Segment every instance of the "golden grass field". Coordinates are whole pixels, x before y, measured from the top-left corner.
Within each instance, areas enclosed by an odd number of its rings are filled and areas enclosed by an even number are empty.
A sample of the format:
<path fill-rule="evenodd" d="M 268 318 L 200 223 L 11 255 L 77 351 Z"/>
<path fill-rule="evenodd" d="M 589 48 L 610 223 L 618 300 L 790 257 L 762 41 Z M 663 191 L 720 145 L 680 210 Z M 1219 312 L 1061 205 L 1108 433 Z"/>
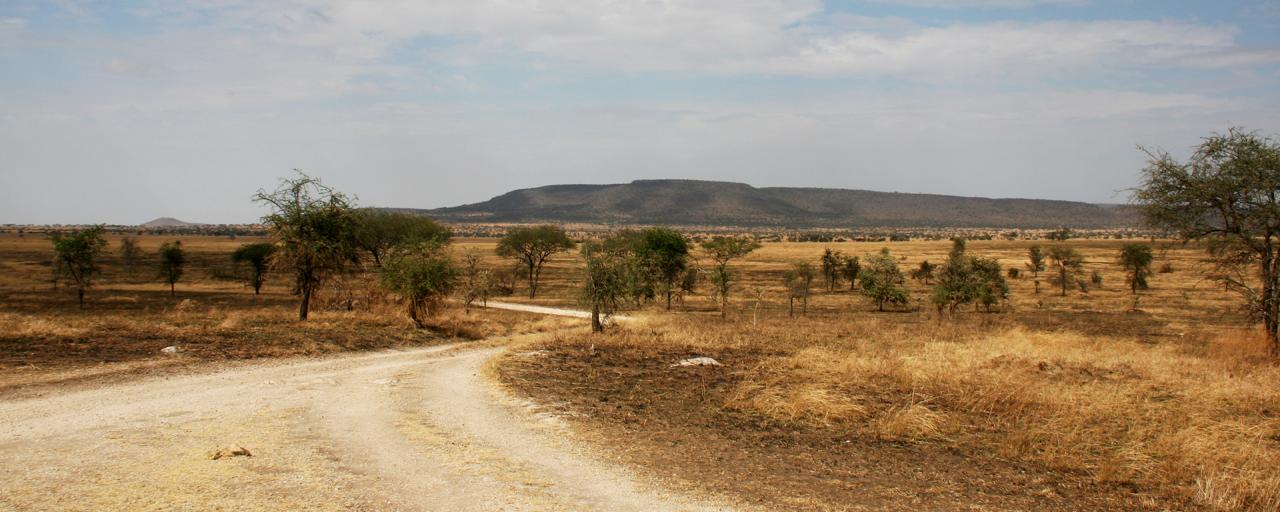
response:
<path fill-rule="evenodd" d="M 712 491 L 744 494 L 781 508 L 844 509 L 854 495 L 886 504 L 907 495 L 923 510 L 960 499 L 990 509 L 1156 509 L 1278 510 L 1280 501 L 1280 368 L 1265 356 L 1265 342 L 1245 320 L 1238 298 L 1206 278 L 1200 248 L 1158 242 L 1155 268 L 1171 263 L 1173 273 L 1156 273 L 1136 304 L 1114 259 L 1122 241 L 1072 240 L 1104 279 L 1103 288 L 1061 297 L 1045 277 L 1038 295 L 1030 278 L 1011 280 L 1011 301 L 997 313 L 964 310 L 951 319 L 939 319 L 927 302 L 927 286 L 909 280 L 913 303 L 902 311 L 881 312 L 846 286 L 832 293 L 816 287 L 806 316 L 788 319 L 780 272 L 793 261 L 817 262 L 825 246 L 862 256 L 889 247 L 906 273 L 924 259 L 940 264 L 951 246 L 946 242 L 844 243 L 770 243 L 733 266 L 739 274 L 727 320 L 721 320 L 705 286 L 669 313 L 655 305 L 630 313 L 638 319 L 596 337 L 576 330 L 542 346 L 546 358 L 507 357 L 499 373 L 510 387 L 538 398 L 564 403 L 585 433 L 607 443 L 625 435 L 618 457 Z M 77 309 L 73 292 L 51 288 L 49 242 L 37 235 L 0 235 L 0 387 L 11 394 L 52 385 L 196 365 L 200 361 L 321 354 L 547 329 L 553 325 L 530 315 L 450 308 L 426 331 L 415 330 L 397 307 L 375 291 L 368 275 L 326 290 L 313 319 L 299 326 L 285 276 L 271 275 L 261 298 L 236 279 L 227 255 L 247 238 L 183 237 L 193 263 L 172 298 L 154 268 L 154 256 L 129 274 L 111 256 L 86 308 Z M 579 260 L 565 253 L 549 263 L 538 304 L 575 305 Z M 970 241 L 969 253 L 999 258 L 1003 266 L 1023 267 L 1029 241 Z M 673 357 L 709 354 L 727 364 L 723 369 L 669 370 Z M 492 255 L 495 239 L 462 239 L 453 251 L 479 250 L 491 266 L 510 265 Z M 714 449 L 725 460 L 714 473 L 690 446 Z M 160 347 L 181 344 L 179 363 L 158 354 Z M 857 471 L 853 459 L 884 471 L 879 479 Z M 149 255 L 169 237 L 140 237 Z M 814 439 L 843 439 L 839 449 Z M 509 300 L 525 300 L 523 283 Z"/>

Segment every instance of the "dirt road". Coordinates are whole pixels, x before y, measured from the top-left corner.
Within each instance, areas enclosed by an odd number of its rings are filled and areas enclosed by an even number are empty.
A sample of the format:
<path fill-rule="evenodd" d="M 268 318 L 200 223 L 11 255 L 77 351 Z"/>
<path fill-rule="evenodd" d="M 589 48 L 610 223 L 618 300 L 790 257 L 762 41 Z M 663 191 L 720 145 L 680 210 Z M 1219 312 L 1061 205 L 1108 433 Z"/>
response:
<path fill-rule="evenodd" d="M 0 403 L 0 509 L 35 510 L 725 510 L 722 506 L 664 493 L 660 483 L 638 481 L 621 468 L 610 466 L 577 443 L 559 420 L 504 394 L 484 374 L 485 363 L 504 349 L 492 345 L 449 346 L 312 361 L 267 363 L 217 373 L 150 380 Z M 212 460 L 209 451 L 241 447 L 253 454 Z"/>

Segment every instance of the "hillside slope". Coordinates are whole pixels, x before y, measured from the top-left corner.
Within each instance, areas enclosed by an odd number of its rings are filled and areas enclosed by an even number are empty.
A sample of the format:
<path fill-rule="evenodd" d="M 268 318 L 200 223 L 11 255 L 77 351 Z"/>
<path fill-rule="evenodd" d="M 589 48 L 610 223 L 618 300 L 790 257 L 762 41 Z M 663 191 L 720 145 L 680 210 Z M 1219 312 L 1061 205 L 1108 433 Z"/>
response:
<path fill-rule="evenodd" d="M 480 203 L 430 210 L 411 210 L 451 222 L 576 222 L 591 223 L 805 227 L 893 226 L 900 227 L 1013 227 L 1023 228 L 1070 227 L 1090 228 L 1132 226 L 1137 220 L 1127 208 L 1068 201 L 1028 199 L 996 199 L 926 194 L 892 193 L 860 190 L 809 188 L 758 188 L 739 183 L 689 180 L 639 180 L 624 184 L 596 185 L 556 185 L 516 190 Z"/>

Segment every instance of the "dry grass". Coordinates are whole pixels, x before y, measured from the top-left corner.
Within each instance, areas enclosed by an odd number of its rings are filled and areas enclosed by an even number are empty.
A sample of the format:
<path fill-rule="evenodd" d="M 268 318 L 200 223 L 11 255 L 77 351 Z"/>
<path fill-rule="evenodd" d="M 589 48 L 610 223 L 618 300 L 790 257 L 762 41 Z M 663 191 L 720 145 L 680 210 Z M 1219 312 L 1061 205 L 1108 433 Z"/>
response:
<path fill-rule="evenodd" d="M 853 433 L 876 442 L 948 447 L 975 458 L 1009 459 L 1050 469 L 1087 475 L 1094 481 L 1193 506 L 1232 510 L 1280 510 L 1280 371 L 1265 355 L 1264 341 L 1243 324 L 1235 298 L 1203 278 L 1199 249 L 1175 246 L 1158 252 L 1157 267 L 1169 262 L 1177 271 L 1157 274 L 1135 310 L 1113 257 L 1121 241 L 1072 242 L 1105 277 L 1103 289 L 1059 297 L 1045 280 L 1038 295 L 1030 278 L 1012 281 L 1013 297 L 1002 314 L 965 313 L 942 322 L 924 304 L 927 286 L 910 282 L 912 305 L 906 311 L 880 314 L 857 294 L 815 292 L 807 318 L 787 319 L 779 275 L 792 260 L 816 261 L 826 244 L 771 243 L 736 265 L 740 278 L 729 321 L 719 322 L 709 296 L 692 297 L 673 314 L 652 312 L 620 331 L 586 340 L 563 340 L 540 348 L 551 351 L 578 342 L 655 354 L 739 356 L 729 392 L 711 406 L 812 429 Z M 324 298 L 310 322 L 294 321 L 293 299 L 278 275 L 256 299 L 233 279 L 226 254 L 247 240 L 183 239 L 194 263 L 172 299 L 147 269 L 125 274 L 111 261 L 86 310 L 76 309 L 70 292 L 49 290 L 47 240 L 0 236 L 0 366 L 11 373 L 37 365 L 54 368 L 154 359 L 159 348 L 178 342 L 194 357 L 235 358 L 327 353 L 551 329 L 563 324 L 525 315 L 450 309 L 436 319 L 431 332 L 414 331 L 396 307 L 369 294 L 368 283 L 356 281 Z M 949 244 L 940 242 L 829 244 L 849 254 L 868 254 L 888 245 L 907 270 L 923 260 L 942 262 Z M 572 304 L 579 266 L 576 255 L 562 254 L 550 261 L 539 303 Z M 1005 266 L 1021 266 L 1028 242 L 970 242 L 971 253 L 999 258 Z M 458 249 L 479 249 L 491 265 L 506 264 L 491 254 L 493 240 L 460 240 Z M 766 288 L 759 325 L 751 325 L 752 299 L 745 290 L 758 286 Z M 143 248 L 151 251 L 166 239 L 143 237 Z M 354 296 L 355 311 L 341 307 Z M 651 409 L 635 408 L 640 419 Z M 592 378 L 617 378 L 605 372 Z"/>

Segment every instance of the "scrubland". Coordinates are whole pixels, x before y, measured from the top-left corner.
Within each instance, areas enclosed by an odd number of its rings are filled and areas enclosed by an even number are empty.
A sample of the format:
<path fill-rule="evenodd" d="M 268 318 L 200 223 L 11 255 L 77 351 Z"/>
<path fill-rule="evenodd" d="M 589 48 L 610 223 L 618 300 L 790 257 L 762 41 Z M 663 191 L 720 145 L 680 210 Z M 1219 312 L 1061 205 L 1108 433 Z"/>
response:
<path fill-rule="evenodd" d="M 632 459 L 642 462 L 673 445 L 667 431 L 712 423 L 722 430 L 772 430 L 775 441 L 796 450 L 833 450 L 804 442 L 816 435 L 868 443 L 875 449 L 907 445 L 938 456 L 916 470 L 936 473 L 938 465 L 1014 464 L 1021 471 L 1045 471 L 1044 479 L 965 498 L 975 502 L 1002 494 L 1038 494 L 1045 499 L 1034 504 L 994 501 L 994 507 L 1274 510 L 1280 507 L 1280 478 L 1272 470 L 1280 464 L 1280 368 L 1266 356 L 1266 339 L 1246 322 L 1237 298 L 1204 277 L 1200 248 L 1161 244 L 1155 266 L 1172 265 L 1173 272 L 1155 274 L 1151 289 L 1131 296 L 1115 259 L 1119 242 L 1071 242 L 1104 277 L 1103 287 L 1084 293 L 1072 288 L 1064 298 L 1045 278 L 1037 295 L 1031 277 L 1011 280 L 1011 301 L 997 312 L 964 311 L 942 319 L 927 305 L 926 285 L 909 281 L 913 301 L 902 311 L 880 313 L 853 291 L 815 291 L 807 316 L 788 319 L 779 275 L 788 262 L 804 258 L 816 263 L 823 244 L 768 244 L 738 266 L 742 278 L 729 320 L 720 322 L 707 298 L 691 298 L 686 310 L 672 315 L 655 310 L 634 324 L 597 337 L 567 337 L 538 348 L 554 353 L 550 361 L 513 357 L 508 377 L 515 386 L 586 411 L 584 426 L 653 443 Z M 840 461 L 795 460 L 782 465 L 760 460 L 730 478 L 760 485 L 718 488 L 804 508 L 847 509 L 883 486 L 839 468 Z M 946 243 L 830 244 L 854 255 L 890 247 L 906 271 L 925 259 L 941 263 L 949 247 Z M 1029 242 L 969 242 L 969 253 L 999 258 L 1005 267 L 1022 266 Z M 774 481 L 761 474 L 818 473 L 850 484 L 840 489 Z M 674 371 L 664 365 L 695 354 L 719 358 L 726 366 Z M 705 455 L 734 449 L 733 443 L 715 443 L 706 432 L 700 439 L 678 439 L 682 451 L 702 446 Z M 684 397 L 677 402 L 619 381 L 621 375 Z M 964 482 L 966 475 L 931 473 L 935 482 Z M 684 464 L 706 469 L 692 460 L 666 461 L 661 471 Z M 717 415 L 693 415 L 688 408 L 716 408 Z M 951 453 L 963 454 L 962 462 L 947 459 Z M 579 394 L 605 401 L 574 400 Z M 594 378 L 580 376 L 596 367 Z"/>
<path fill-rule="evenodd" d="M 1061 296 L 1044 274 L 1038 295 L 1029 276 L 1011 280 L 1011 301 L 992 313 L 966 309 L 942 319 L 927 305 L 927 285 L 909 280 L 911 302 L 901 310 L 880 312 L 843 282 L 832 292 L 817 282 L 806 315 L 788 318 L 780 273 L 793 261 L 816 262 L 826 246 L 860 257 L 888 246 L 906 272 L 924 259 L 941 264 L 950 246 L 944 242 L 846 243 L 770 243 L 733 266 L 738 276 L 727 320 L 721 320 L 705 285 L 669 312 L 654 303 L 627 313 L 636 319 L 598 336 L 567 330 L 551 341 L 515 350 L 497 366 L 504 384 L 556 410 L 618 457 L 640 468 L 698 488 L 741 496 L 774 507 L 804 509 L 1154 509 L 1277 510 L 1280 499 L 1280 368 L 1265 355 L 1265 342 L 1239 309 L 1240 300 L 1206 278 L 1200 248 L 1157 242 L 1156 269 L 1168 264 L 1173 272 L 1154 274 L 1151 289 L 1131 296 L 1115 259 L 1120 241 L 1070 241 L 1104 277 L 1103 287 Z M 214 361 L 325 354 L 547 330 L 564 326 L 532 315 L 450 307 L 420 331 L 362 275 L 323 290 L 311 320 L 297 323 L 287 276 L 271 275 L 261 297 L 243 285 L 227 255 L 247 238 L 184 237 L 192 262 L 173 297 L 156 276 L 153 252 L 167 237 L 140 237 L 147 258 L 128 271 L 111 255 L 83 310 L 69 290 L 52 288 L 48 241 L 32 235 L 0 237 L 0 394 L 38 393 L 52 386 L 188 368 Z M 564 253 L 549 262 L 537 304 L 575 305 L 578 256 Z M 1030 241 L 971 241 L 968 252 L 1021 268 Z M 493 239 L 461 239 L 452 251 L 479 250 L 490 267 L 511 266 L 492 254 Z M 712 356 L 725 366 L 671 369 L 671 363 L 690 356 Z M 166 346 L 179 346 L 177 357 L 160 353 Z M 520 282 L 511 300 L 524 300 Z"/>

